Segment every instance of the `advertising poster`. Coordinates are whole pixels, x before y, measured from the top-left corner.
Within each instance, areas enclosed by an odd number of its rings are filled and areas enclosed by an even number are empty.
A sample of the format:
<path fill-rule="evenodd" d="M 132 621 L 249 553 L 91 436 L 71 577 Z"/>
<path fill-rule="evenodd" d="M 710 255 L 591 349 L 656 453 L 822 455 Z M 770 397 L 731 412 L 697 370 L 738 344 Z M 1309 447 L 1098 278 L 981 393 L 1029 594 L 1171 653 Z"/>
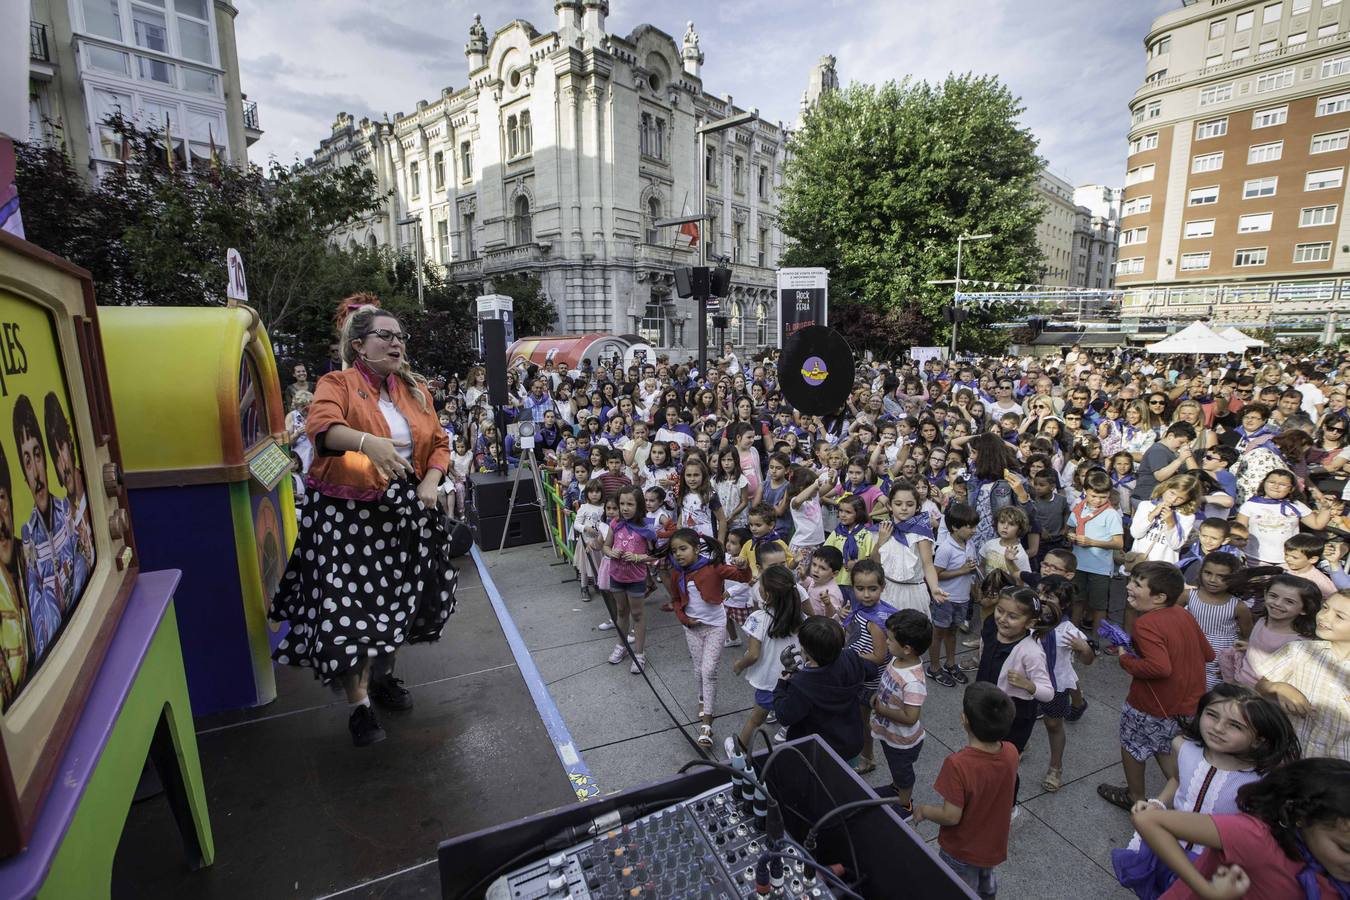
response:
<path fill-rule="evenodd" d="M 778 347 L 783 349 L 789 336 L 795 332 L 812 325 L 828 326 L 828 270 L 823 268 L 789 268 L 777 270 L 777 288 L 779 296 L 779 312 Z"/>
<path fill-rule="evenodd" d="M 44 309 L 0 291 L 0 657 L 0 710 L 7 709 L 50 653 L 80 601 L 95 562 L 86 480 L 72 431 L 71 404 L 52 320 Z"/>

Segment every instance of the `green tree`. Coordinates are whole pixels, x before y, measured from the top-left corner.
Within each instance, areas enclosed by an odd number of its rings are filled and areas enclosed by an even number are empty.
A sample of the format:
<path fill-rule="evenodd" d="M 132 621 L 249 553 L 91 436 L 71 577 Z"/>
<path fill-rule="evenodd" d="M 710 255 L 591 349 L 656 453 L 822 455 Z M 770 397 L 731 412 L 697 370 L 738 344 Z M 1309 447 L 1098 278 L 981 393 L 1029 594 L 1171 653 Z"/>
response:
<path fill-rule="evenodd" d="M 234 247 L 243 255 L 248 273 L 250 303 L 271 332 L 300 342 L 324 341 L 330 333 L 335 300 L 351 290 L 339 284 L 361 269 L 362 259 L 345 257 L 330 245 L 335 231 L 383 208 L 373 174 L 357 166 L 318 171 L 274 164 L 268 169 L 201 164 L 190 171 L 181 161 L 171 165 L 163 150 L 163 136 L 116 117 L 108 123 L 123 143 L 125 162 L 106 167 L 95 184 L 75 172 L 60 146 L 17 144 L 17 178 L 28 239 L 92 271 L 99 302 L 106 305 L 224 305 L 227 248 Z M 325 334 L 308 328 L 326 316 Z M 373 279 L 379 272 L 365 261 Z"/>
<path fill-rule="evenodd" d="M 1036 154 L 1036 140 L 1018 121 L 1024 107 L 995 77 L 950 76 L 940 85 L 906 81 L 875 86 L 857 85 L 825 95 L 792 139 L 780 212 L 782 227 L 790 242 L 784 266 L 819 266 L 831 269 L 831 319 L 842 324 L 855 349 L 891 354 L 898 346 L 941 343 L 950 336 L 941 311 L 951 302 L 952 288 L 926 282 L 954 278 L 959 234 L 992 233 L 993 239 L 965 246 L 962 277 L 1011 282 L 1036 282 L 1043 264 L 1034 232 L 1045 208 L 1033 185 L 1043 164 Z M 1000 330 L 979 327 L 996 316 L 994 311 L 974 311 L 962 328 L 962 347 L 991 349 L 1007 342 Z"/>
<path fill-rule="evenodd" d="M 180 162 L 171 166 L 163 151 L 163 135 L 117 118 L 108 123 L 125 143 L 125 162 L 111 166 L 92 184 L 73 169 L 61 147 L 18 143 L 18 183 L 28 239 L 92 271 L 100 304 L 187 306 L 225 305 L 226 248 L 238 248 L 247 268 L 250 304 L 259 312 L 280 357 L 324 372 L 336 353 L 335 316 L 338 300 L 356 292 L 375 293 L 411 335 L 411 358 L 426 374 L 464 372 L 477 355 L 474 298 L 483 292 L 483 285 L 447 283 L 440 266 L 426 261 L 423 269 L 424 307 L 417 303 L 416 262 L 409 253 L 361 247 L 341 248 L 334 237 L 341 229 L 382 210 L 384 198 L 378 191 L 373 173 L 359 166 L 319 170 L 273 165 L 268 169 L 205 165 L 189 170 Z M 548 332 L 557 314 L 533 275 L 494 277 L 494 290 L 514 297 L 518 335 Z"/>

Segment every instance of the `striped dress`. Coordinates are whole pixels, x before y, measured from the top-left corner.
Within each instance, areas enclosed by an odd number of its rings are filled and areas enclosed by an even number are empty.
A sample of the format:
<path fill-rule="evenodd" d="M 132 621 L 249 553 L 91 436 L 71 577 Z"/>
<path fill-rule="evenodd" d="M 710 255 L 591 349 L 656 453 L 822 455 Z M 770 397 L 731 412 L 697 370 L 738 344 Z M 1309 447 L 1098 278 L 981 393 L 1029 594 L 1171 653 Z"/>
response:
<path fill-rule="evenodd" d="M 1188 596 L 1187 608 L 1208 640 L 1216 655 L 1224 650 L 1232 648 L 1239 635 L 1235 611 L 1238 598 L 1230 596 L 1225 603 L 1216 605 L 1206 602 L 1200 598 L 1198 589 L 1191 589 Z M 1218 664 L 1216 660 L 1206 664 L 1206 689 L 1212 689 L 1220 679 Z"/>

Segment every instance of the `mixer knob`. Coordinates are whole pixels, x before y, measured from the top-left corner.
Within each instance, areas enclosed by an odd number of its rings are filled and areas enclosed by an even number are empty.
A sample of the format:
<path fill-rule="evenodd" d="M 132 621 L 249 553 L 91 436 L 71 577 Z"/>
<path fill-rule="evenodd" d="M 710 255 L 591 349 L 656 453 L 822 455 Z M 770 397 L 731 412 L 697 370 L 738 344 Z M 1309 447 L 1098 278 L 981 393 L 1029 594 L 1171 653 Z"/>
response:
<path fill-rule="evenodd" d="M 562 854 L 558 854 L 548 858 L 548 866 L 550 870 L 561 870 L 566 864 L 566 857 Z"/>
<path fill-rule="evenodd" d="M 566 876 L 558 875 L 548 879 L 547 886 L 549 891 L 554 892 L 565 889 L 567 884 Z"/>

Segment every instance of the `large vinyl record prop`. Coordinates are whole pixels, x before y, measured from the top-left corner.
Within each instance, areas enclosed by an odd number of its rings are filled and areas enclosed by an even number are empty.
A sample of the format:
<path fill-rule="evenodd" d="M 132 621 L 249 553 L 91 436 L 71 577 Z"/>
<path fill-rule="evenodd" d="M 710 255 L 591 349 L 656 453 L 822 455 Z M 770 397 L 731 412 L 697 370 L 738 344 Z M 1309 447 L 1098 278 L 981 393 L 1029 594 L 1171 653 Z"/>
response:
<path fill-rule="evenodd" d="M 836 331 L 825 326 L 813 325 L 796 332 L 789 337 L 780 356 L 777 375 L 784 396 L 798 411 L 811 415 L 831 415 L 839 412 L 845 404 L 853 385 L 855 370 L 854 356 L 846 340 Z"/>

